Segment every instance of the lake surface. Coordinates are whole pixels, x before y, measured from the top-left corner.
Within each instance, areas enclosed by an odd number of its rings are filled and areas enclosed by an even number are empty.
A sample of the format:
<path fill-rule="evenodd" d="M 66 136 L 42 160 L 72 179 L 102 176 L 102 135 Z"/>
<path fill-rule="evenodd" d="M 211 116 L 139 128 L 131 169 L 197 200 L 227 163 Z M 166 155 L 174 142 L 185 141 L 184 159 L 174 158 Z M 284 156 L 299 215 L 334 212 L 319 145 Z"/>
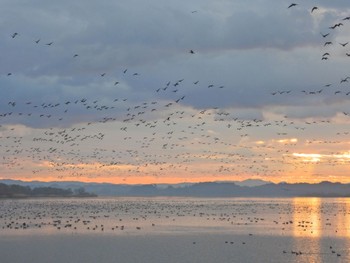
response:
<path fill-rule="evenodd" d="M 173 240 L 175 248 L 179 237 L 189 243 L 180 251 L 185 251 L 188 246 L 199 248 L 203 244 L 202 251 L 203 255 L 211 250 L 214 254 L 228 246 L 232 246 L 224 254 L 237 250 L 233 256 L 245 261 L 227 259 L 220 262 L 252 262 L 265 257 L 268 262 L 350 262 L 350 198 L 278 198 L 274 199 L 250 198 L 207 199 L 197 198 L 129 198 L 60 199 L 44 199 L 0 200 L 0 235 L 2 239 L 1 247 L 19 246 L 29 240 L 37 240 L 37 243 L 58 240 L 84 237 L 85 242 L 90 238 L 104 238 L 105 242 L 110 239 L 121 241 L 120 248 L 132 240 L 133 245 L 143 239 L 157 241 L 166 239 L 169 245 Z M 176 262 L 196 262 L 187 258 L 178 258 Z M 140 257 L 146 259 L 141 252 Z M 147 248 L 148 253 L 153 249 Z"/>

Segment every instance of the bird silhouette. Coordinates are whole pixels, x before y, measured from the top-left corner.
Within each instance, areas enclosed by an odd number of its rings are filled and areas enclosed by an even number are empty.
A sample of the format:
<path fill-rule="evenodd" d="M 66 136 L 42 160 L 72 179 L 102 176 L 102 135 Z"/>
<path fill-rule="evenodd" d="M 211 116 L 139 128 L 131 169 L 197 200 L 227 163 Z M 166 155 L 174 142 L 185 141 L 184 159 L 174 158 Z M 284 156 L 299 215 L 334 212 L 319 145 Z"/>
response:
<path fill-rule="evenodd" d="M 332 26 L 328 28 L 330 29 L 334 29 L 338 27 L 339 27 L 344 25 L 342 23 L 338 23 Z"/>

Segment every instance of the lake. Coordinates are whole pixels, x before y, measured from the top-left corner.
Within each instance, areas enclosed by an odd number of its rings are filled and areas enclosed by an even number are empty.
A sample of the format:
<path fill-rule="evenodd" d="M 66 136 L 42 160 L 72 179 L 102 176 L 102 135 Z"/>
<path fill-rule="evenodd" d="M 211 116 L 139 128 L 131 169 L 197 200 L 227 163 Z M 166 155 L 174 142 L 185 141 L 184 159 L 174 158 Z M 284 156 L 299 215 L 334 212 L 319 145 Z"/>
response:
<path fill-rule="evenodd" d="M 33 199 L 1 200 L 0 227 L 0 252 L 6 262 L 22 262 L 29 257 L 36 262 L 43 262 L 51 257 L 50 262 L 264 262 L 350 262 L 350 199 L 346 198 L 234 198 L 216 199 L 194 198 L 129 198 L 56 199 Z"/>

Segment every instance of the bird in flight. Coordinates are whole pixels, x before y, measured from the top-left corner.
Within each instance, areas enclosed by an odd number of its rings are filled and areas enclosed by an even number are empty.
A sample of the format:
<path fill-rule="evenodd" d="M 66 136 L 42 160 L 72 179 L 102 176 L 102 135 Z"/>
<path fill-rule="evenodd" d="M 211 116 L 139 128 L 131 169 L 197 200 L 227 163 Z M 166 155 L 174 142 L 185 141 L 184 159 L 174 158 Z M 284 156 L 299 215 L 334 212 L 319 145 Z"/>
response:
<path fill-rule="evenodd" d="M 288 8 L 289 8 L 293 7 L 297 5 L 296 3 L 293 3 L 289 5 Z"/>
<path fill-rule="evenodd" d="M 344 47 L 350 42 L 345 42 L 347 43 L 338 43 L 342 46 Z"/>
<path fill-rule="evenodd" d="M 189 52 L 189 53 L 194 54 L 196 53 L 191 49 Z"/>
<path fill-rule="evenodd" d="M 316 6 L 314 6 L 311 11 L 312 14 L 313 12 L 314 11 L 318 9 L 318 7 Z"/>
<path fill-rule="evenodd" d="M 328 33 L 324 34 L 320 33 L 324 39 L 326 37 L 330 34 Z"/>
<path fill-rule="evenodd" d="M 347 78 L 341 79 L 340 83 L 344 83 L 349 81 L 348 80 L 350 77 L 345 77 Z"/>
<path fill-rule="evenodd" d="M 39 39 L 34 42 L 37 44 L 40 42 L 40 39 Z"/>
<path fill-rule="evenodd" d="M 45 45 L 50 46 L 54 43 L 52 42 L 48 43 Z"/>
<path fill-rule="evenodd" d="M 328 28 L 330 29 L 335 29 L 337 27 L 343 26 L 343 24 L 342 23 L 338 23 L 330 27 Z"/>

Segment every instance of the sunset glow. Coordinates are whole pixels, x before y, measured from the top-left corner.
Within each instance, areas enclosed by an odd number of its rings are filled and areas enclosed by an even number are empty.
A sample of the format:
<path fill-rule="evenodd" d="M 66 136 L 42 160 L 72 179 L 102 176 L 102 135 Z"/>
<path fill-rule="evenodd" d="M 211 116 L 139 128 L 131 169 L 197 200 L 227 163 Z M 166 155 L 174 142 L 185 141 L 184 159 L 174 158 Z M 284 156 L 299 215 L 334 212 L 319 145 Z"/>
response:
<path fill-rule="evenodd" d="M 286 9 L 286 3 L 268 3 L 262 0 L 255 3 L 224 1 L 220 4 L 208 1 L 195 1 L 185 5 L 174 2 L 161 3 L 157 0 L 133 6 L 126 1 L 117 2 L 109 1 L 102 5 L 89 1 L 83 10 L 66 2 L 52 6 L 47 3 L 17 6 L 8 2 L 2 14 L 3 21 L 13 21 L 1 32 L 2 53 L 0 79 L 0 179 L 129 183 L 171 183 L 213 181 L 240 181 L 248 179 L 259 179 L 271 182 L 350 182 L 350 111 L 347 41 L 350 25 L 346 14 L 348 6 L 329 2 L 310 13 L 310 8 L 296 5 Z M 28 16 L 35 9 L 35 14 Z"/>

